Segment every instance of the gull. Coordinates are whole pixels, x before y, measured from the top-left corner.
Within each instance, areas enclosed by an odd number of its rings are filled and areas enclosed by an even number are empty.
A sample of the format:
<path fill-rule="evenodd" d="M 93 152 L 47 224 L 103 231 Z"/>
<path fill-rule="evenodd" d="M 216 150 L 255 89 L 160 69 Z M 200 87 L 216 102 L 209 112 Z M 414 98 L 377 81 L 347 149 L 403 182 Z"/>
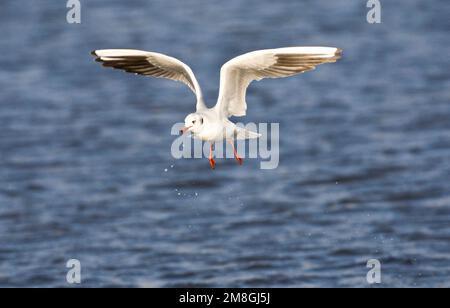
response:
<path fill-rule="evenodd" d="M 210 143 L 210 151 L 209 160 L 211 168 L 215 170 L 216 162 L 213 157 L 213 143 L 224 140 L 231 144 L 237 161 L 241 166 L 243 161 L 236 151 L 234 144 L 234 140 L 241 140 L 258 138 L 262 135 L 239 127 L 228 119 L 233 116 L 238 117 L 245 116 L 247 111 L 246 94 L 247 89 L 252 81 L 257 81 L 267 78 L 278 78 L 289 77 L 315 69 L 317 65 L 336 62 L 342 55 L 342 49 L 331 47 L 286 47 L 283 48 L 260 50 L 247 53 L 234 58 L 223 65 L 220 72 L 220 85 L 217 103 L 214 107 L 208 108 L 205 104 L 200 86 L 193 72 L 189 66 L 177 59 L 160 53 L 129 49 L 115 49 L 95 50 L 91 54 L 106 67 L 110 67 L 139 75 L 170 79 L 186 84 L 196 96 L 196 112 L 187 115 L 184 121 L 185 127 L 179 132 L 183 134 L 190 133 L 193 137 Z"/>

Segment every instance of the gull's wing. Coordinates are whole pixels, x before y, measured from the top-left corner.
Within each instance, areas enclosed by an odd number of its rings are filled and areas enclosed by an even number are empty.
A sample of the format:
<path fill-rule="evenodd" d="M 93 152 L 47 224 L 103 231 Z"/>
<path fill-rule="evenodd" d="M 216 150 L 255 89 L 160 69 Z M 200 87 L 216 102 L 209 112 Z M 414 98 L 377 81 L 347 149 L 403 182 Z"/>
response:
<path fill-rule="evenodd" d="M 203 99 L 201 89 L 190 67 L 177 59 L 159 53 L 136 50 L 120 49 L 109 49 L 107 50 L 96 50 L 91 53 L 95 56 L 97 62 L 103 63 L 103 66 L 121 69 L 127 72 L 132 73 L 160 78 L 165 78 L 182 82 L 188 86 L 193 91 L 197 98 L 197 111 L 206 108 Z"/>
<path fill-rule="evenodd" d="M 289 47 L 284 48 L 255 51 L 237 57 L 224 64 L 221 69 L 220 78 L 220 88 L 218 101 L 215 108 L 224 116 L 245 116 L 247 107 L 245 98 L 247 88 L 252 81 L 267 78 L 275 78 L 288 77 L 314 69 L 319 64 L 336 62 L 341 57 L 342 49 L 327 47 Z"/>

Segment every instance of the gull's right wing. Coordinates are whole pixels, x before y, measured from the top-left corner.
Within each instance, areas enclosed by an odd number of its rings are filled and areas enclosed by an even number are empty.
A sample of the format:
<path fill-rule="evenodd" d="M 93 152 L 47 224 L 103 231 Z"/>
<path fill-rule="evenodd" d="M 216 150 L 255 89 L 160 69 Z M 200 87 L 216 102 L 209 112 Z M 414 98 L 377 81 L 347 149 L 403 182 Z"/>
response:
<path fill-rule="evenodd" d="M 122 49 L 108 49 L 106 50 L 96 50 L 91 53 L 96 57 L 96 61 L 103 63 L 103 66 L 121 69 L 127 72 L 132 73 L 160 78 L 164 78 L 182 82 L 188 86 L 194 93 L 197 99 L 197 110 L 201 110 L 206 108 L 203 99 L 201 89 L 192 70 L 185 64 L 177 59 L 159 53 L 136 50 Z"/>

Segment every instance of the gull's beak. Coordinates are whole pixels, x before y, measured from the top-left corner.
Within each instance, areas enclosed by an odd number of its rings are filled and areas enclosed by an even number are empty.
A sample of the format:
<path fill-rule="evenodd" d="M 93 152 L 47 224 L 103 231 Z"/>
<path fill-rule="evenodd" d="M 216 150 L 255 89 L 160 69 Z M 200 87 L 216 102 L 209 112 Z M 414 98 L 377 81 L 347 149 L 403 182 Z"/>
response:
<path fill-rule="evenodd" d="M 191 127 L 192 129 L 192 126 L 188 126 L 190 127 L 183 127 L 180 131 L 180 135 L 183 135 L 188 132 Z"/>

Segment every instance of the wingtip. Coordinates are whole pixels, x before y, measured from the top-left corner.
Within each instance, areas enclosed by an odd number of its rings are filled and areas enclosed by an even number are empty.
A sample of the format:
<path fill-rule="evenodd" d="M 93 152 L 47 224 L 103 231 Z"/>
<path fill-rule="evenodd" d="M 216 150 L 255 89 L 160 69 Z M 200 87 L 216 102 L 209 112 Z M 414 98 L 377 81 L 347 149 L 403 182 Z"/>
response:
<path fill-rule="evenodd" d="M 93 56 L 97 56 L 96 57 L 98 56 L 96 52 L 98 51 L 94 50 L 93 51 L 92 50 L 90 54 Z"/>

